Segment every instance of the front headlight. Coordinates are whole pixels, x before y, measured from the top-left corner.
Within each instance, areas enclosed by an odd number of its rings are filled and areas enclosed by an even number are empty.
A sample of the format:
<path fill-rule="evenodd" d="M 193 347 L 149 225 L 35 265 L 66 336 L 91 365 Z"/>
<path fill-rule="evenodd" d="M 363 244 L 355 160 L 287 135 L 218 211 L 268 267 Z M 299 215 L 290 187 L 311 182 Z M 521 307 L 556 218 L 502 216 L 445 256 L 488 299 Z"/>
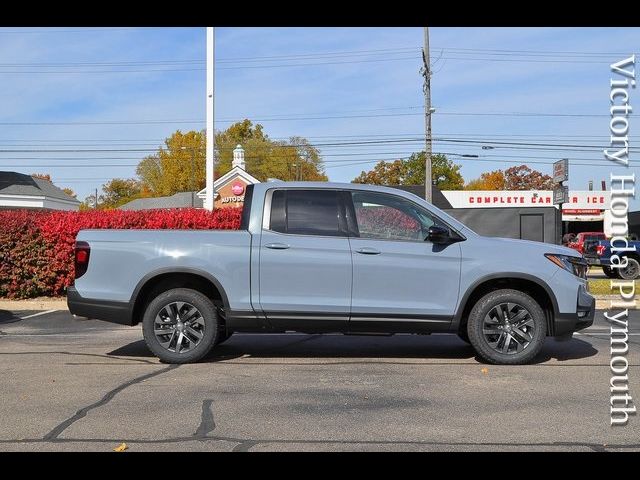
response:
<path fill-rule="evenodd" d="M 585 258 L 558 254 L 545 254 L 545 257 L 561 268 L 581 278 L 586 279 L 587 275 L 588 265 L 584 259 Z"/>

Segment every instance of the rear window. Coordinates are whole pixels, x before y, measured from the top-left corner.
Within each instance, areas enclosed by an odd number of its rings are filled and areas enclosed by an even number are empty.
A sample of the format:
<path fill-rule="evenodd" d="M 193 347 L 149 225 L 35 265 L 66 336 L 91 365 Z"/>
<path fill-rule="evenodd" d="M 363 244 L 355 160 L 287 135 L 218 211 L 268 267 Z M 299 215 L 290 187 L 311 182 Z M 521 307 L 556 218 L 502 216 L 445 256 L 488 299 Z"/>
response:
<path fill-rule="evenodd" d="M 604 234 L 595 234 L 593 235 L 587 235 L 584 237 L 584 241 L 596 240 L 605 239 Z"/>
<path fill-rule="evenodd" d="M 340 228 L 339 201 L 337 191 L 317 190 L 301 190 L 277 190 L 272 194 L 270 224 L 270 229 L 276 232 L 303 235 L 336 236 L 345 236 Z"/>

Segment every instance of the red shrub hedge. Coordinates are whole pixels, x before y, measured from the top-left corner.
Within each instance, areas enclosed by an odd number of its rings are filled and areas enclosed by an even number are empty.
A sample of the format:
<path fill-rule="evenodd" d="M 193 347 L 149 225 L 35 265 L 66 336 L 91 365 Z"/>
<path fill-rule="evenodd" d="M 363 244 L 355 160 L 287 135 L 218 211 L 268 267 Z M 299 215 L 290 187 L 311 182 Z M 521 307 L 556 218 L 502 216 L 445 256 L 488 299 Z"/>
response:
<path fill-rule="evenodd" d="M 129 211 L 41 212 L 18 210 L 0 211 L 0 297 L 17 298 L 30 298 L 38 296 L 54 296 L 63 295 L 67 286 L 73 283 L 73 249 L 77 232 L 82 229 L 238 229 L 240 224 L 241 208 L 224 208 L 211 212 L 195 209 L 140 211 Z"/>

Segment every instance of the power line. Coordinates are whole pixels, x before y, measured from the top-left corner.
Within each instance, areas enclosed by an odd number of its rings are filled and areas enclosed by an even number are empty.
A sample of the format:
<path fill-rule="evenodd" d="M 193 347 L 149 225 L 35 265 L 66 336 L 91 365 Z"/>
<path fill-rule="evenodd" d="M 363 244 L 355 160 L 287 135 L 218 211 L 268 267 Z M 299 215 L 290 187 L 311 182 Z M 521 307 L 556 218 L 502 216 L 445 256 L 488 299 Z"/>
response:
<path fill-rule="evenodd" d="M 605 139 L 609 139 L 610 135 L 596 134 L 567 134 L 563 135 L 548 133 L 490 133 L 486 132 L 482 133 L 478 132 L 441 132 L 439 136 L 466 137 L 478 137 L 489 140 L 494 137 L 499 138 L 505 137 L 512 138 L 544 137 L 551 139 L 598 138 Z M 91 143 L 93 146 L 106 145 L 116 142 L 124 142 L 133 144 L 136 142 L 150 145 L 163 144 L 167 138 L 145 139 L 121 139 L 107 138 L 95 139 L 36 139 L 30 138 L 28 139 L 0 139 L 0 145 L 4 142 L 83 142 L 87 144 Z M 424 134 L 420 132 L 409 132 L 407 133 L 383 134 L 359 134 L 357 135 L 349 134 L 315 135 L 303 137 L 306 139 L 331 139 L 352 138 L 356 139 L 387 138 L 391 139 L 399 137 L 404 137 L 417 138 Z M 268 137 L 274 141 L 287 141 L 292 137 Z M 640 137 L 640 135 L 629 135 L 630 138 Z M 94 143 L 92 142 L 109 142 L 107 143 Z"/>
<path fill-rule="evenodd" d="M 159 72 L 188 72 L 203 71 L 207 68 L 167 68 L 163 69 L 152 69 L 98 70 L 0 70 L 1 74 L 94 74 L 117 73 L 136 73 Z M 248 65 L 226 66 L 216 67 L 216 69 L 221 70 L 254 69 L 283 68 L 316 66 L 321 65 L 339 65 L 382 62 L 392 62 L 397 61 L 416 60 L 417 56 L 410 57 L 388 58 L 325 62 L 303 63 L 280 64 L 274 65 Z"/>
<path fill-rule="evenodd" d="M 4 30 L 0 30 L 0 34 L 42 34 L 65 33 L 76 33 L 114 31 L 129 31 L 138 29 L 133 27 L 104 27 L 102 28 L 92 28 L 70 29 L 59 30 L 57 29 L 29 30 L 16 30 L 10 31 Z M 144 27 L 147 28 L 163 28 L 161 27 Z"/>
<path fill-rule="evenodd" d="M 176 119 L 172 120 L 123 120 L 72 122 L 0 122 L 1 126 L 28 126 L 41 125 L 45 126 L 54 125 L 126 125 L 149 124 L 169 124 L 173 123 L 202 124 L 205 120 L 193 119 Z M 570 118 L 595 117 L 611 117 L 607 114 L 574 113 L 530 112 L 472 112 L 438 111 L 436 115 L 469 116 L 499 116 L 522 117 L 566 117 Z M 404 116 L 422 116 L 424 113 L 391 113 L 389 114 L 354 115 L 332 115 L 320 114 L 312 116 L 290 116 L 303 114 L 286 114 L 289 116 L 272 116 L 252 119 L 253 122 L 276 121 L 325 120 L 330 119 L 367 118 Z M 223 123 L 238 122 L 240 117 L 245 118 L 248 116 L 239 116 L 233 119 L 229 118 L 215 119 Z M 421 107 L 397 107 L 401 108 L 423 108 Z"/>
<path fill-rule="evenodd" d="M 524 50 L 502 49 L 484 49 L 472 48 L 450 47 L 436 47 L 435 50 L 466 51 L 472 53 L 493 52 L 497 53 L 518 54 L 529 54 L 552 55 L 573 55 L 596 56 L 614 56 L 629 55 L 629 52 L 599 52 L 577 51 L 561 51 L 539 50 Z"/>

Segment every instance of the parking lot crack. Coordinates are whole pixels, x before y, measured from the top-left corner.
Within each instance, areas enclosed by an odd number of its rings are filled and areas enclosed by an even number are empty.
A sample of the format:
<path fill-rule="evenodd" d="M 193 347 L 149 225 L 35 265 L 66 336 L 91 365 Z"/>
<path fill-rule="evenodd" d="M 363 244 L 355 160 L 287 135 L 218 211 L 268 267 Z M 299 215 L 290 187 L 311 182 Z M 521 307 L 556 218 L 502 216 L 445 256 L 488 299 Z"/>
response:
<path fill-rule="evenodd" d="M 201 440 L 206 440 L 207 434 L 213 431 L 216 427 L 212 410 L 212 406 L 213 400 L 209 399 L 203 400 L 202 407 L 201 422 L 193 436 Z"/>
<path fill-rule="evenodd" d="M 62 433 L 74 423 L 86 416 L 89 411 L 103 406 L 110 402 L 116 395 L 127 388 L 143 381 L 154 377 L 175 369 L 179 365 L 171 365 L 163 369 L 137 377 L 133 379 L 121 384 L 108 392 L 98 401 L 79 410 L 72 416 L 58 425 L 43 437 L 43 440 L 48 441 L 56 440 Z"/>

